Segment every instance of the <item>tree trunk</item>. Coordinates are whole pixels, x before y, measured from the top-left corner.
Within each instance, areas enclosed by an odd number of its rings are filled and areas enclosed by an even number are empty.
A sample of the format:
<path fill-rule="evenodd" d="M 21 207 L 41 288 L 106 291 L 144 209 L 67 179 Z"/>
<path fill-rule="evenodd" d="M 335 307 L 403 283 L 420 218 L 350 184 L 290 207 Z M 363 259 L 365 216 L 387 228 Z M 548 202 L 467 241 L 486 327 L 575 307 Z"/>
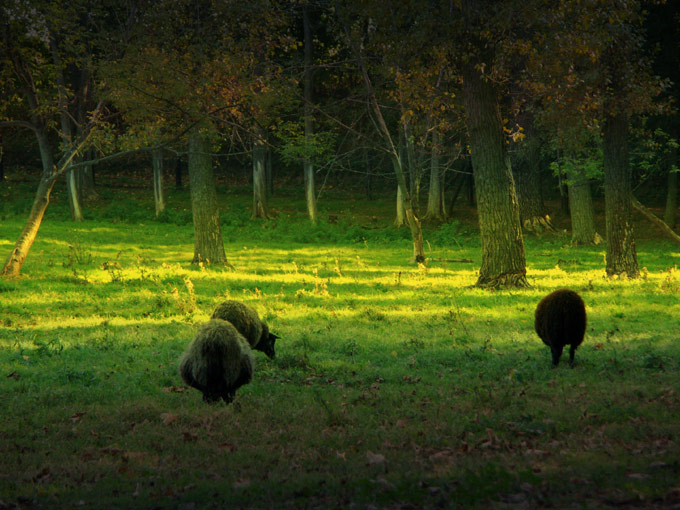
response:
<path fill-rule="evenodd" d="M 674 170 L 675 155 L 673 150 L 673 154 L 669 158 L 668 185 L 664 219 L 665 223 L 672 228 L 676 226 L 678 199 L 678 172 Z"/>
<path fill-rule="evenodd" d="M 217 196 L 210 153 L 210 143 L 206 138 L 197 133 L 193 133 L 189 140 L 189 179 L 195 238 L 194 255 L 192 263 L 217 264 L 228 264 L 223 243 L 217 200 Z"/>
<path fill-rule="evenodd" d="M 165 189 L 163 185 L 164 167 L 163 149 L 157 149 L 152 152 L 152 155 L 153 185 L 156 217 L 160 216 L 165 211 L 166 205 Z"/>
<path fill-rule="evenodd" d="M 582 168 L 577 168 L 570 177 L 568 187 L 569 208 L 571 213 L 572 233 L 572 245 L 596 245 L 601 243 L 602 239 L 596 231 L 594 216 L 594 210 L 590 182 Z"/>
<path fill-rule="evenodd" d="M 74 169 L 66 172 L 66 182 L 72 219 L 74 221 L 80 222 L 84 219 L 83 217 L 81 201 L 80 181 L 80 169 Z"/>
<path fill-rule="evenodd" d="M 540 147 L 535 136 L 530 135 L 532 130 L 528 129 L 529 135 L 519 146 L 519 153 L 512 165 L 513 177 L 515 181 L 521 223 L 525 231 L 539 233 L 545 231 L 553 231 L 554 229 L 544 203 L 541 191 L 540 160 Z"/>
<path fill-rule="evenodd" d="M 398 184 L 397 188 L 396 201 L 396 216 L 394 221 L 394 225 L 399 228 L 405 224 L 406 219 L 405 215 L 404 200 L 403 195 L 401 189 Z"/>
<path fill-rule="evenodd" d="M 269 214 L 267 201 L 266 178 L 266 158 L 267 152 L 264 140 L 259 136 L 254 139 L 252 152 L 253 172 L 253 209 L 252 218 L 268 218 Z"/>
<path fill-rule="evenodd" d="M 525 254 L 515 188 L 506 147 L 497 93 L 492 82 L 484 78 L 473 60 L 465 66 L 463 78 L 464 101 L 471 151 L 482 247 L 482 261 L 477 286 L 496 288 L 500 286 L 527 287 Z"/>
<path fill-rule="evenodd" d="M 95 178 L 94 165 L 90 164 L 81 169 L 80 173 L 81 181 L 81 194 L 84 200 L 93 200 L 98 198 L 98 194 L 95 188 Z M 88 150 L 85 157 L 89 160 L 95 159 L 94 151 Z"/>
<path fill-rule="evenodd" d="M 6 260 L 0 275 L 5 276 L 18 276 L 25 260 L 36 237 L 49 202 L 51 192 L 56 181 L 53 175 L 54 162 L 48 137 L 43 131 L 36 132 L 43 168 L 42 175 L 27 222 L 12 251 Z"/>
<path fill-rule="evenodd" d="M 181 158 L 177 157 L 175 165 L 175 189 L 179 190 L 183 187 L 182 180 L 182 170 L 183 164 Z"/>
<path fill-rule="evenodd" d="M 428 196 L 428 200 L 426 218 L 437 221 L 443 221 L 445 217 L 445 210 L 442 198 L 443 197 L 441 181 L 441 176 L 439 164 L 439 137 L 436 130 L 433 135 L 431 156 L 430 183 Z"/>
<path fill-rule="evenodd" d="M 308 151 L 309 149 L 310 141 L 313 135 L 312 102 L 313 82 L 312 58 L 313 44 L 308 8 L 308 5 L 304 3 L 303 8 L 304 42 L 304 116 L 305 144 Z M 309 157 L 305 157 L 303 164 L 305 192 L 306 201 L 309 218 L 313 224 L 317 224 L 317 206 L 314 177 L 314 167 Z"/>
<path fill-rule="evenodd" d="M 603 137 L 604 175 L 607 242 L 606 259 L 606 271 L 609 276 L 622 275 L 634 278 L 639 275 L 632 221 L 631 190 L 631 174 L 629 166 L 627 141 L 628 133 L 628 120 L 624 115 L 619 114 L 605 117 Z"/>

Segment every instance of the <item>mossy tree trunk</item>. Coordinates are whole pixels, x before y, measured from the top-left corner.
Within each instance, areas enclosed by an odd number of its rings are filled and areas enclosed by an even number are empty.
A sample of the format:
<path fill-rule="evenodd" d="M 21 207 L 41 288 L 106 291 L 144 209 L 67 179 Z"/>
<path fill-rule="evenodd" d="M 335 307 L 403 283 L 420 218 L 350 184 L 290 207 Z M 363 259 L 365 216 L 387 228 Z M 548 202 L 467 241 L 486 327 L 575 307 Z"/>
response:
<path fill-rule="evenodd" d="M 494 288 L 500 286 L 527 287 L 525 254 L 515 188 L 506 147 L 496 88 L 493 83 L 482 76 L 474 58 L 464 67 L 463 82 L 464 104 L 470 143 L 482 248 L 482 260 L 477 285 Z"/>
<path fill-rule="evenodd" d="M 189 179 L 195 239 L 193 263 L 213 264 L 218 265 L 227 263 L 223 242 L 212 163 L 210 152 L 210 143 L 208 139 L 199 133 L 192 133 L 189 139 Z"/>
<path fill-rule="evenodd" d="M 602 239 L 596 230 L 594 211 L 590 181 L 582 168 L 576 168 L 569 179 L 568 188 L 569 207 L 570 211 L 572 227 L 572 245 L 592 245 L 601 243 Z"/>
<path fill-rule="evenodd" d="M 606 273 L 610 276 L 619 276 L 624 275 L 631 278 L 639 276 L 635 241 L 632 222 L 632 212 L 631 175 L 628 156 L 628 118 L 621 114 L 607 116 L 604 121 L 603 136 L 604 176 L 607 242 L 606 257 Z"/>
<path fill-rule="evenodd" d="M 152 152 L 153 186 L 156 218 L 159 216 L 165 211 L 166 203 L 165 189 L 163 184 L 164 170 L 164 158 L 162 149 L 157 149 Z"/>

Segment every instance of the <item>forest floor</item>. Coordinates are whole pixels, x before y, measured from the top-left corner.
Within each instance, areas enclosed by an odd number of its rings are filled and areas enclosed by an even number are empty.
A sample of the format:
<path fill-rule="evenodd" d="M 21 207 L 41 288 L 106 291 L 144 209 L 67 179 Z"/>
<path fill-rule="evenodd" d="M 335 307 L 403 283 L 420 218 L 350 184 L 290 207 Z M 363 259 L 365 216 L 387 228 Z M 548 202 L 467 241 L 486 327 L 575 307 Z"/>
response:
<path fill-rule="evenodd" d="M 102 200 L 87 207 L 88 220 L 74 225 L 68 218 L 68 203 L 58 189 L 19 279 L 0 279 L 0 508 L 513 508 L 680 508 L 680 249 L 642 223 L 637 247 L 642 276 L 634 281 L 605 278 L 603 246 L 572 248 L 566 232 L 525 237 L 529 289 L 488 291 L 473 287 L 482 256 L 472 210 L 462 209 L 456 220 L 441 226 L 426 225 L 428 265 L 412 265 L 408 230 L 393 228 L 391 199 L 368 202 L 330 191 L 320 203 L 322 221 L 318 227 L 307 225 L 302 201 L 281 191 L 272 200 L 278 216 L 266 221 L 250 221 L 248 190 L 219 189 L 225 247 L 232 268 L 192 266 L 193 238 L 187 191 L 170 193 L 170 210 L 159 221 L 154 218 L 151 191 L 101 188 Z M 236 298 L 253 306 L 279 337 L 274 361 L 257 352 L 254 380 L 239 390 L 233 404 L 205 405 L 199 392 L 185 387 L 176 369 L 179 356 L 219 301 Z M 580 292 L 588 309 L 588 329 L 572 369 L 564 358 L 556 369 L 533 329 L 533 314 L 540 297 L 563 286 Z M 29 183 L 0 183 L 0 252 L 4 261 L 22 228 L 32 196 Z"/>

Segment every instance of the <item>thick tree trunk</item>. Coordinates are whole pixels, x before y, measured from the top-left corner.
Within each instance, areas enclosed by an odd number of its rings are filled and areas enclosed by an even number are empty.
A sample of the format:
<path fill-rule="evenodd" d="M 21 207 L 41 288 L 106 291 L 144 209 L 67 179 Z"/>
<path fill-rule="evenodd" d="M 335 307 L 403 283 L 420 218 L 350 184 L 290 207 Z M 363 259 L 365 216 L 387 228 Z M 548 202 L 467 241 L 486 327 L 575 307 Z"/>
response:
<path fill-rule="evenodd" d="M 313 80 L 312 59 L 313 44 L 308 9 L 306 3 L 303 7 L 304 43 L 304 115 L 305 143 L 308 147 L 313 134 L 312 103 Z M 307 157 L 303 162 L 305 193 L 307 208 L 310 221 L 315 225 L 317 222 L 317 206 L 314 177 L 314 168 L 311 160 Z"/>
<path fill-rule="evenodd" d="M 261 137 L 257 137 L 253 143 L 252 155 L 253 173 L 253 209 L 252 218 L 269 218 L 267 195 L 266 176 L 266 159 L 267 153 L 264 141 Z"/>
<path fill-rule="evenodd" d="M 632 222 L 631 189 L 631 174 L 629 166 L 627 141 L 628 133 L 628 119 L 622 115 L 609 116 L 605 119 L 603 137 L 604 175 L 607 238 L 606 263 L 606 271 L 609 276 L 622 275 L 632 278 L 639 276 L 635 241 Z"/>
<path fill-rule="evenodd" d="M 538 233 L 545 231 L 553 231 L 554 229 L 544 203 L 541 190 L 540 161 L 540 147 L 536 138 L 530 134 L 519 148 L 519 153 L 512 166 L 513 174 L 519 207 L 521 225 L 526 231 Z M 532 139 L 527 138 L 532 136 Z"/>
<path fill-rule="evenodd" d="M 673 166 L 669 165 L 666 203 L 665 207 L 664 222 L 673 229 L 676 225 L 678 201 L 678 172 L 673 171 Z"/>
<path fill-rule="evenodd" d="M 152 152 L 153 186 L 156 218 L 159 216 L 165 211 L 166 205 L 165 189 L 163 185 L 164 167 L 163 149 L 157 149 Z"/>
<path fill-rule="evenodd" d="M 46 134 L 40 130 L 36 132 L 43 168 L 42 177 L 38 187 L 30 213 L 24 228 L 17 241 L 12 251 L 6 260 L 0 275 L 5 276 L 18 276 L 25 260 L 36 237 L 49 202 L 51 192 L 56 181 L 53 175 L 54 164 L 50 142 Z"/>
<path fill-rule="evenodd" d="M 568 188 L 569 208 L 571 213 L 572 231 L 572 245 L 596 245 L 602 242 L 601 236 L 596 232 L 594 216 L 594 210 L 590 182 L 582 168 L 574 170 L 574 174 L 570 176 Z"/>
<path fill-rule="evenodd" d="M 527 287 L 525 254 L 515 188 L 506 148 L 496 88 L 492 82 L 483 78 L 474 60 L 465 66 L 463 87 L 465 108 L 471 151 L 482 247 L 482 260 L 477 285 L 485 287 L 514 286 Z"/>
<path fill-rule="evenodd" d="M 426 218 L 437 221 L 443 221 L 446 214 L 443 201 L 443 195 L 441 181 L 441 176 L 439 164 L 439 137 L 436 130 L 433 135 L 432 146 L 430 172 L 430 184 L 429 188 Z"/>
<path fill-rule="evenodd" d="M 210 144 L 208 140 L 198 133 L 193 133 L 189 140 L 189 177 L 195 239 L 193 263 L 216 264 L 228 264 L 224 248 L 217 202 L 217 196 L 210 153 Z"/>

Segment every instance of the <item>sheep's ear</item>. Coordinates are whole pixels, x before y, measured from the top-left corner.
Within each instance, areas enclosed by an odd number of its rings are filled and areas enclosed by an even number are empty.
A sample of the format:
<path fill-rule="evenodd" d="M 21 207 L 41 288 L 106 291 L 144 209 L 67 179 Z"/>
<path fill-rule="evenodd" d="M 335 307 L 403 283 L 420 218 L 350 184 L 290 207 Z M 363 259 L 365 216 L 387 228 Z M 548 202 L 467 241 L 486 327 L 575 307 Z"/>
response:
<path fill-rule="evenodd" d="M 280 339 L 282 337 L 279 337 L 279 336 L 272 333 L 269 333 L 269 338 L 272 340 Z"/>

